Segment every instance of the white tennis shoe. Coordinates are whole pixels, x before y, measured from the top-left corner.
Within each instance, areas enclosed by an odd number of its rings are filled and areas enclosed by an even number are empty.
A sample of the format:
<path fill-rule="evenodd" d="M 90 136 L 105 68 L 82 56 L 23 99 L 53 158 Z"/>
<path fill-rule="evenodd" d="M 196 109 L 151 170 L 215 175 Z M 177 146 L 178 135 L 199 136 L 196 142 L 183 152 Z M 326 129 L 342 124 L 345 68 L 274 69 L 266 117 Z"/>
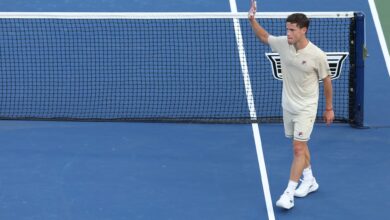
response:
<path fill-rule="evenodd" d="M 308 195 L 309 193 L 317 191 L 319 187 L 319 184 L 317 183 L 315 177 L 314 179 L 314 176 L 312 180 L 302 180 L 301 184 L 299 186 L 296 190 L 294 194 L 295 197 L 304 197 Z"/>
<path fill-rule="evenodd" d="M 287 209 L 291 209 L 294 205 L 294 196 L 293 196 L 288 193 L 284 192 L 276 203 L 276 207 L 277 206 L 281 208 Z"/>

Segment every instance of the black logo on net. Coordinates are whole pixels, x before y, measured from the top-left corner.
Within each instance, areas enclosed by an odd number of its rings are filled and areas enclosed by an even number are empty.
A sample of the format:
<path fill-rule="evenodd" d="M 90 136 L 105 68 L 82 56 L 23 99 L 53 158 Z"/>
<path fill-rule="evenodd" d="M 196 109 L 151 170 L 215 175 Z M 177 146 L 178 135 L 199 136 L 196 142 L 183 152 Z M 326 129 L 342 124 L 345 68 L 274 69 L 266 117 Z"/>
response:
<path fill-rule="evenodd" d="M 345 60 L 349 54 L 348 52 L 330 52 L 326 53 L 331 73 L 331 79 L 338 79 L 340 76 L 343 64 Z M 283 77 L 281 65 L 280 56 L 278 53 L 268 53 L 264 54 L 266 55 L 270 62 L 272 67 L 272 70 L 274 78 L 278 80 L 282 80 Z"/>

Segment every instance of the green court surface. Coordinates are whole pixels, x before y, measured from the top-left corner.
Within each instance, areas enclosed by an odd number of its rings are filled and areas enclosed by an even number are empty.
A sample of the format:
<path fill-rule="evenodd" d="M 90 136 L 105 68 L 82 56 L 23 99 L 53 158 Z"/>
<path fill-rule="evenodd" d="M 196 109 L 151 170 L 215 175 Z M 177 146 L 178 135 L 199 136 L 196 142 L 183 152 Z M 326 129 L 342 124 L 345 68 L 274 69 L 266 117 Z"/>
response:
<path fill-rule="evenodd" d="M 375 2 L 378 12 L 383 30 L 386 40 L 388 48 L 390 49 L 390 13 L 388 13 L 388 11 L 390 7 L 390 1 L 386 0 L 375 0 Z"/>

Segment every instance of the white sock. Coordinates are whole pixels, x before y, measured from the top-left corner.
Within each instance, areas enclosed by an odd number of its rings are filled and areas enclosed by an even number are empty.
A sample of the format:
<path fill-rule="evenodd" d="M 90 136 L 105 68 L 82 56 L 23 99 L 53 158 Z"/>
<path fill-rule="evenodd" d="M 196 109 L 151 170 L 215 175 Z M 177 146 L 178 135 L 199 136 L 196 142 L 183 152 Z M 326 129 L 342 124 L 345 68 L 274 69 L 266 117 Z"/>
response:
<path fill-rule="evenodd" d="M 298 182 L 296 182 L 291 180 L 290 179 L 287 187 L 285 191 L 285 193 L 289 193 L 288 194 L 293 196 L 298 185 Z"/>
<path fill-rule="evenodd" d="M 313 175 L 312 170 L 310 164 L 308 167 L 303 170 L 303 179 L 306 180 L 312 180 L 314 178 Z"/>

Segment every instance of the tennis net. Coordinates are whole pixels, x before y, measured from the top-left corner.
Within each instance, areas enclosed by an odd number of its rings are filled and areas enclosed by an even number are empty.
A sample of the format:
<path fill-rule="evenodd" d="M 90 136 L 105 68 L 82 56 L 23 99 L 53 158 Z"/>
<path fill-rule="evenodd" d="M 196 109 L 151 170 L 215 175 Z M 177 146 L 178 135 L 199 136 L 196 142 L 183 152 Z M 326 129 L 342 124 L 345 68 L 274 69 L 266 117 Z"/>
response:
<path fill-rule="evenodd" d="M 245 13 L 41 13 L 0 13 L 0 119 L 122 121 L 167 121 L 230 123 L 276 122 L 282 119 L 281 99 L 282 75 L 278 54 L 271 53 L 270 48 L 260 43 L 253 33 Z M 336 121 L 356 123 L 356 114 L 362 111 L 356 88 L 357 69 L 356 64 L 360 58 L 357 45 L 357 13 L 349 12 L 333 13 L 307 13 L 311 20 L 308 38 L 327 53 L 332 72 Z M 285 35 L 285 19 L 289 13 L 264 13 L 257 16 L 260 22 L 272 35 Z M 324 100 L 321 87 L 318 120 L 324 107 Z"/>

